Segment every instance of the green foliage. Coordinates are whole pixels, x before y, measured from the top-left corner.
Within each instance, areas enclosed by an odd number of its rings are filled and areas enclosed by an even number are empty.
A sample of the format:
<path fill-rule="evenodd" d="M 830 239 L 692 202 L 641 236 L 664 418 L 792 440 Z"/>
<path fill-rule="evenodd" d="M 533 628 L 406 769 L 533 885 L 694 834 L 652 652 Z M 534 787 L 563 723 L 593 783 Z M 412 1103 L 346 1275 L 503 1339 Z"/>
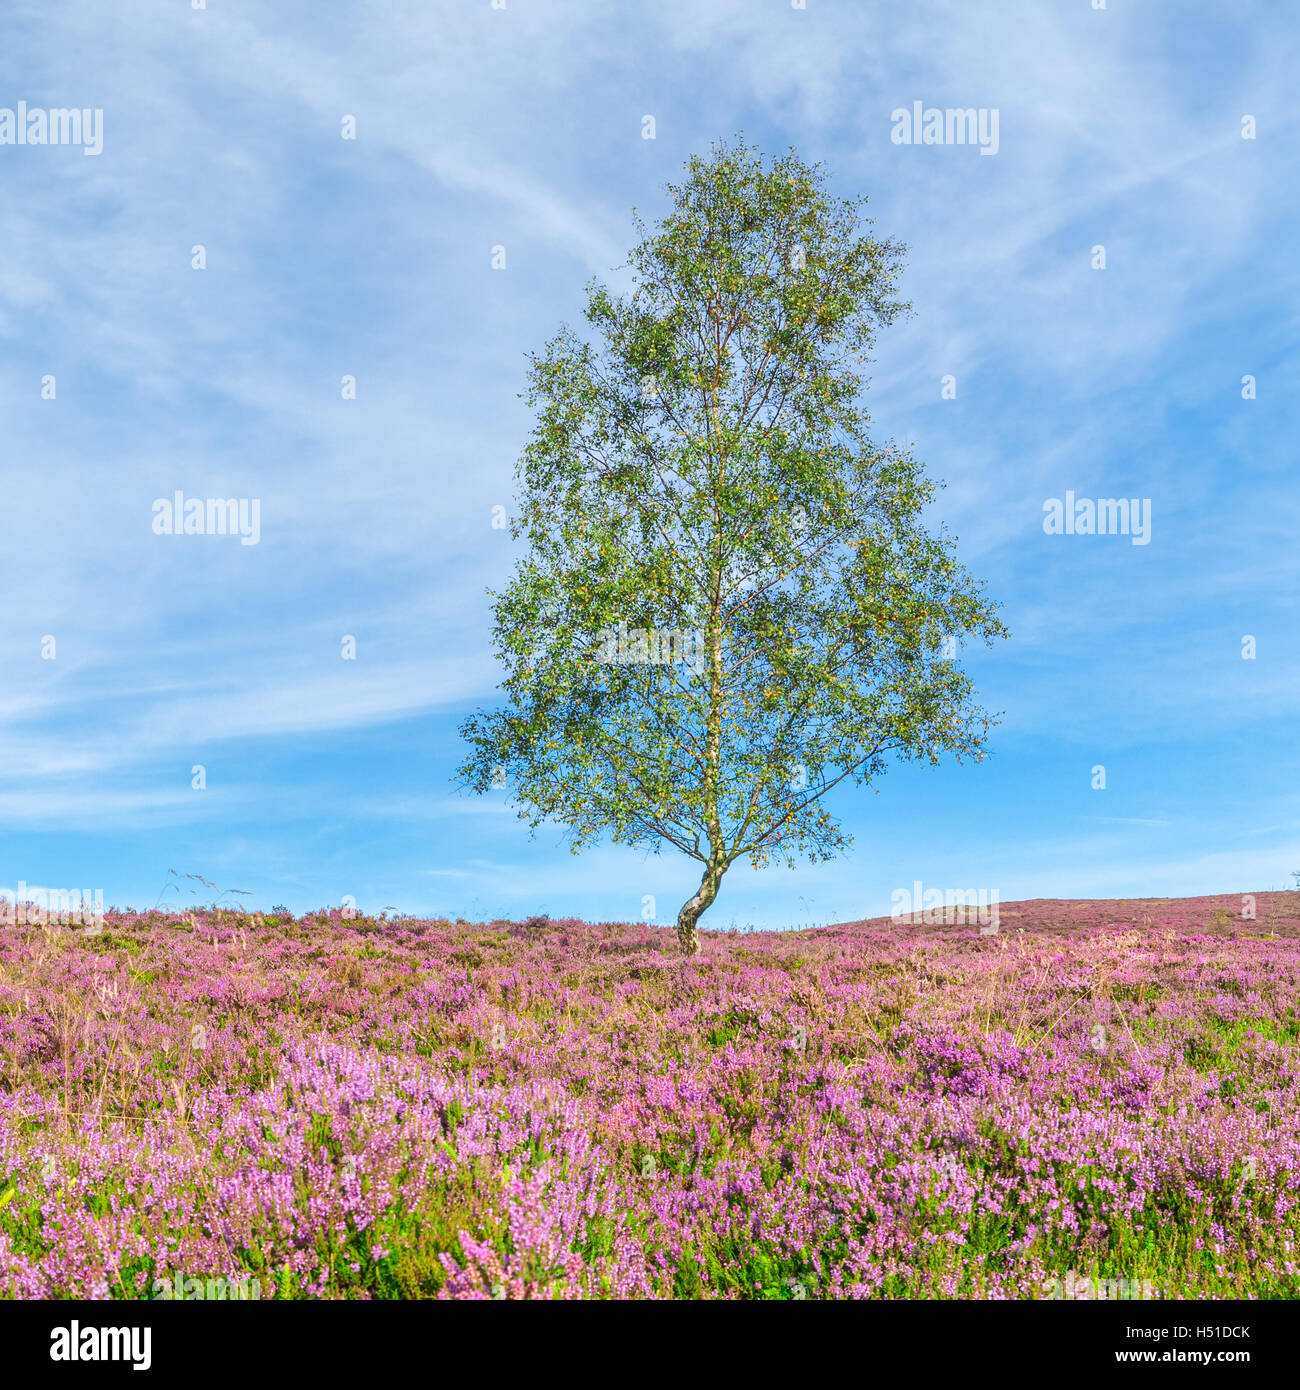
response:
<path fill-rule="evenodd" d="M 972 704 L 970 678 L 942 652 L 943 638 L 1004 636 L 993 605 L 955 561 L 951 538 L 921 523 L 936 489 L 906 451 L 870 442 L 859 369 L 878 329 L 908 309 L 895 295 L 903 247 L 872 235 L 863 202 L 833 197 L 822 169 L 791 154 L 769 161 L 740 142 L 690 160 L 667 217 L 630 252 L 631 292 L 620 296 L 599 282 L 589 286 L 586 338 L 566 328 L 531 360 L 529 400 L 537 421 L 519 464 L 514 535 L 529 547 L 495 606 L 494 642 L 504 666 L 505 707 L 471 717 L 461 729 L 472 748 L 460 771 L 465 786 L 484 792 L 504 775 L 532 827 L 551 819 L 569 827 L 575 851 L 601 836 L 657 850 L 669 843 L 707 866 L 695 914 L 711 903 L 722 875 L 737 860 L 828 858 L 848 843 L 820 799 L 843 780 L 867 786 L 893 755 L 936 762 L 942 753 L 980 757 L 991 719 Z"/>

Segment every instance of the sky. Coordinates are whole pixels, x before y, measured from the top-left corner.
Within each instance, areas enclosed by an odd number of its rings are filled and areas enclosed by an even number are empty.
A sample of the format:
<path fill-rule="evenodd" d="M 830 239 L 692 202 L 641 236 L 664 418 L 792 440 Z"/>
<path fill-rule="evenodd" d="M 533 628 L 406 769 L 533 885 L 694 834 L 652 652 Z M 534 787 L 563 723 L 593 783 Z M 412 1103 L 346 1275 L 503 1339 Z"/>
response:
<path fill-rule="evenodd" d="M 468 797 L 452 785 L 465 715 L 497 701 L 488 589 L 505 582 L 519 544 L 492 525 L 531 422 L 522 399 L 526 355 L 580 315 L 593 276 L 624 288 L 634 208 L 653 223 L 686 159 L 731 136 L 824 163 L 837 193 L 866 193 L 877 233 L 908 244 L 903 290 L 915 312 L 879 335 L 865 398 L 877 442 L 908 443 L 943 489 L 931 509 L 1001 608 L 1011 639 L 966 657 L 983 705 L 1002 714 L 983 764 L 893 768 L 872 790 L 840 789 L 828 804 L 854 838 L 846 855 L 816 867 L 733 868 L 703 927 L 792 928 L 885 915 L 900 888 L 986 889 L 1003 900 L 1245 892 L 1287 886 L 1300 861 L 1299 481 L 1300 213 L 1300 11 L 1259 0 L 961 0 L 887 4 L 864 0 L 459 0 L 356 3 L 6 0 L 0 111 L 70 108 L 102 113 L 101 146 L 0 143 L 0 490 L 6 519 L 0 623 L 0 885 L 101 889 L 106 903 L 138 908 L 212 900 L 198 873 L 231 903 L 493 919 L 534 915 L 670 922 L 700 877 L 692 860 L 605 845 L 573 857 L 558 826 L 530 835 L 502 794 Z M 183 496 L 258 499 L 258 539 L 155 534 L 155 502 Z M 1067 496 L 1149 501 L 1150 538 L 1045 532 L 1044 504 Z M 993 144 L 901 143 L 895 114 L 914 105 L 997 113 Z"/>

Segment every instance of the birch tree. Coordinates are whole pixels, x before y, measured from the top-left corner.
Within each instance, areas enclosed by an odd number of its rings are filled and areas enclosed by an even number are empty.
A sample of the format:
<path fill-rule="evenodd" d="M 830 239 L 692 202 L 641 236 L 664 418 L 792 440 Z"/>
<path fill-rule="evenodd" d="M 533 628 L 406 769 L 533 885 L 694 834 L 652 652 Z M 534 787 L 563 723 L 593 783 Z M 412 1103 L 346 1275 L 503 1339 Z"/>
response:
<path fill-rule="evenodd" d="M 494 645 L 503 666 L 502 706 L 467 719 L 461 782 L 477 792 L 506 784 L 530 826 L 563 825 L 575 852 L 598 840 L 681 852 L 701 865 L 700 884 L 676 917 L 682 952 L 700 951 L 698 924 L 733 864 L 827 860 L 849 844 L 826 799 L 872 786 L 892 760 L 982 759 L 993 719 L 974 703 L 972 681 L 956 661 L 962 644 L 1005 636 L 993 602 L 957 562 L 952 536 L 922 519 L 937 490 L 908 450 L 870 440 L 861 371 L 878 330 L 909 308 L 897 296 L 904 247 L 874 235 L 861 198 L 836 197 L 822 168 L 791 154 L 769 160 L 740 140 L 689 161 L 662 221 L 648 230 L 640 219 L 622 294 L 597 281 L 588 286 L 585 331 L 563 330 L 529 359 L 527 400 L 536 422 L 518 464 L 512 535 L 525 544 L 507 587 L 494 595 Z"/>

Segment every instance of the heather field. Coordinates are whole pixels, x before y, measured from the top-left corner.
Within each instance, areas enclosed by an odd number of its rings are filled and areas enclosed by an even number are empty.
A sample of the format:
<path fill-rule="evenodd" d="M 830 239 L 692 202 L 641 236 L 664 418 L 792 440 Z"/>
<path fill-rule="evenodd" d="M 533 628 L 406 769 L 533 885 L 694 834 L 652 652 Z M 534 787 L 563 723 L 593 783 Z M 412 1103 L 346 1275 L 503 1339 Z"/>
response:
<path fill-rule="evenodd" d="M 247 1278 L 264 1298 L 1044 1298 L 1076 1278 L 1122 1279 L 1156 1297 L 1297 1297 L 1300 1226 L 1300 893 L 1259 893 L 1255 918 L 1242 920 L 1242 898 L 1003 904 L 999 930 L 877 921 L 785 934 L 704 933 L 702 956 L 684 961 L 668 929 L 536 919 L 530 924 L 251 916 L 228 912 L 108 914 L 102 931 L 8 925 L 0 942 L 0 1284 L 6 1297 L 151 1298 L 156 1280 Z"/>

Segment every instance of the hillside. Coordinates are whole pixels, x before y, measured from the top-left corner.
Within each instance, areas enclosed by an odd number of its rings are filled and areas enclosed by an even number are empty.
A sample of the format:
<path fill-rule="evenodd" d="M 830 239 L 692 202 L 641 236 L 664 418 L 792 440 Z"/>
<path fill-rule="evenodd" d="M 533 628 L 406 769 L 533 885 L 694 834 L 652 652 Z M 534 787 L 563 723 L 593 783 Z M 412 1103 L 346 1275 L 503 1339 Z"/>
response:
<path fill-rule="evenodd" d="M 466 922 L 113 912 L 100 933 L 10 925 L 0 937 L 0 1294 L 148 1298 L 173 1280 L 227 1278 L 265 1297 L 1052 1297 L 1092 1276 L 1150 1296 L 1298 1296 L 1300 893 L 1258 893 L 1256 920 L 1241 920 L 1242 896 L 1118 902 L 1045 900 L 1001 905 L 999 933 L 875 920 L 796 933 L 704 934 L 703 955 L 683 963 L 668 930 L 625 924 Z"/>

